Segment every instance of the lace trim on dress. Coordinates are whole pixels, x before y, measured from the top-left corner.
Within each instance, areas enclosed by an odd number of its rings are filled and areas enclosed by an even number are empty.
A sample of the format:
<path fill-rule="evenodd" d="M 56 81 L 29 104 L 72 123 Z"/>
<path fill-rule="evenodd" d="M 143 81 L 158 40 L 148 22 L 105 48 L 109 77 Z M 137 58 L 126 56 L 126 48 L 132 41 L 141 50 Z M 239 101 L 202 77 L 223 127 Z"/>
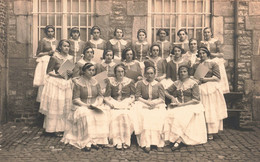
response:
<path fill-rule="evenodd" d="M 132 80 L 126 77 L 125 76 L 121 82 L 118 82 L 115 77 L 110 77 L 108 78 L 111 84 L 111 85 L 116 86 L 118 86 L 120 84 L 123 86 L 125 86 L 131 83 Z"/>
<path fill-rule="evenodd" d="M 147 41 L 143 42 L 141 42 L 137 41 L 136 44 L 139 45 L 147 45 L 149 43 Z"/>
<path fill-rule="evenodd" d="M 150 84 L 153 86 L 157 84 L 158 82 L 159 81 L 153 80 L 152 82 L 148 82 L 145 78 L 143 81 L 143 82 L 146 86 Z"/>
<path fill-rule="evenodd" d="M 103 38 L 102 40 L 101 38 L 97 40 L 91 39 L 90 41 L 91 43 L 97 45 L 97 44 L 101 44 L 103 42 Z"/>
<path fill-rule="evenodd" d="M 84 77 L 80 77 L 78 78 L 74 80 L 73 80 L 75 84 L 76 84 L 82 87 L 87 87 L 88 85 L 95 86 L 99 83 L 98 82 L 96 79 L 92 78 L 90 80 L 86 80 Z"/>
<path fill-rule="evenodd" d="M 55 52 L 53 56 L 57 57 L 59 59 L 64 60 L 68 60 L 66 59 L 71 60 L 73 59 L 73 56 L 69 55 L 65 56 L 65 57 L 58 52 Z"/>
<path fill-rule="evenodd" d="M 82 57 L 77 63 L 78 65 L 82 66 L 86 64 L 87 63 L 89 62 L 86 62 Z M 94 65 L 97 63 L 91 60 L 89 63 L 92 63 Z"/>
<path fill-rule="evenodd" d="M 116 65 L 116 63 L 112 61 L 113 62 L 108 63 L 110 64 L 105 63 L 105 61 L 104 59 L 101 63 L 101 64 L 103 67 L 107 67 L 107 66 L 111 67 L 115 65 Z"/>
<path fill-rule="evenodd" d="M 178 80 L 173 83 L 177 89 L 177 90 L 181 90 L 184 91 L 191 88 L 196 84 L 197 84 L 196 81 L 193 80 L 189 78 L 189 79 L 184 82 L 183 82 L 179 80 Z"/>
<path fill-rule="evenodd" d="M 109 40 L 112 45 L 114 45 L 119 42 L 123 45 L 126 45 L 127 43 L 128 42 L 122 39 L 118 40 L 116 39 L 112 39 L 110 40 Z"/>

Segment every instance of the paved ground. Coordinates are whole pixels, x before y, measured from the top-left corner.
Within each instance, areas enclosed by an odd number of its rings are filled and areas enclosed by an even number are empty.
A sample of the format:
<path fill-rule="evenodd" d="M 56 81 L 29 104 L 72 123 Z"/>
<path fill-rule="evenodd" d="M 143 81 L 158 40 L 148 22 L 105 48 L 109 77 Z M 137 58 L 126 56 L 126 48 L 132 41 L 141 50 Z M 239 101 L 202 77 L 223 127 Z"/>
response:
<path fill-rule="evenodd" d="M 7 162 L 7 161 L 14 162 L 27 161 L 25 162 L 36 161 L 111 161 L 115 162 L 122 161 L 260 161 L 260 129 L 256 127 L 249 129 L 238 130 L 229 128 L 225 129 L 222 133 L 218 134 L 214 140 L 207 143 L 207 144 L 195 146 L 187 146 L 183 147 L 178 151 L 172 152 L 169 147 L 165 147 L 163 152 L 151 151 L 149 155 L 145 153 L 134 143 L 129 150 L 121 151 L 116 150 L 113 148 L 105 148 L 98 150 L 91 150 L 91 152 L 84 152 L 72 146 L 61 143 L 59 137 L 53 137 L 44 133 L 42 128 L 37 126 L 27 126 L 22 124 L 12 123 L 8 123 L 0 126 L 0 161 Z"/>

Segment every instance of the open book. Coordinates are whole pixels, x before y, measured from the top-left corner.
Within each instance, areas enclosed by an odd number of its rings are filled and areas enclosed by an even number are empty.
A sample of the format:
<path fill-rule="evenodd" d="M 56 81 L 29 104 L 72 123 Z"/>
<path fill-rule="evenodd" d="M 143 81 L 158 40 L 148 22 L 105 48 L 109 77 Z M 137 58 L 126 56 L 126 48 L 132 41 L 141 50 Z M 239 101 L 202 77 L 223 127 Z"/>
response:
<path fill-rule="evenodd" d="M 204 78 L 208 72 L 209 71 L 208 67 L 202 64 L 198 64 L 200 65 L 198 66 L 194 75 L 194 79 L 195 78 L 199 80 L 200 78 Z"/>
<path fill-rule="evenodd" d="M 74 69 L 75 65 L 74 63 L 67 59 L 67 60 L 64 61 L 61 65 L 58 71 L 58 72 L 63 78 L 68 79 L 67 71 L 69 70 L 72 71 Z"/>
<path fill-rule="evenodd" d="M 104 50 L 94 48 L 93 51 L 94 49 L 94 58 L 92 60 L 97 63 L 100 63 L 101 61 L 102 56 L 103 58 L 103 54 Z"/>

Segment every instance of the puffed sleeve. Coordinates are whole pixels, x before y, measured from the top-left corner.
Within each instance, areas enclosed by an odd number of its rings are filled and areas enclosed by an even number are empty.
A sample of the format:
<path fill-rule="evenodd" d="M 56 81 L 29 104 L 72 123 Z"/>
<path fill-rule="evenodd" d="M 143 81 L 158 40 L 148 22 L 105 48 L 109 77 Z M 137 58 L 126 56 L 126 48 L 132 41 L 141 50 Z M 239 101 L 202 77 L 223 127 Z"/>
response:
<path fill-rule="evenodd" d="M 136 100 L 140 97 L 141 97 L 142 93 L 141 95 L 142 87 L 142 81 L 138 81 L 137 84 L 136 88 L 136 92 L 135 96 Z"/>
<path fill-rule="evenodd" d="M 135 95 L 136 94 L 136 90 L 135 85 L 133 80 L 131 81 L 129 87 L 130 85 L 130 95 Z"/>
<path fill-rule="evenodd" d="M 81 70 L 80 66 L 76 63 L 74 68 L 73 71 L 73 77 L 77 77 L 80 76 L 80 72 Z"/>
<path fill-rule="evenodd" d="M 51 57 L 48 64 L 47 69 L 46 73 L 47 71 L 47 74 L 52 71 L 55 70 L 56 60 L 54 57 Z"/>
<path fill-rule="evenodd" d="M 192 90 L 192 99 L 194 99 L 200 101 L 199 87 L 197 83 L 193 85 Z"/>
<path fill-rule="evenodd" d="M 159 83 L 158 88 L 159 98 L 163 100 L 164 102 L 165 100 L 165 90 L 162 84 Z"/>
<path fill-rule="evenodd" d="M 107 82 L 106 89 L 104 95 L 106 97 L 110 97 L 111 95 L 112 90 L 111 89 L 111 84 L 108 78 L 107 80 L 106 78 Z"/>
<path fill-rule="evenodd" d="M 73 95 L 73 97 L 71 98 L 75 99 L 80 98 L 80 86 L 78 84 L 74 82 Z"/>
<path fill-rule="evenodd" d="M 165 90 L 171 95 L 175 97 L 177 97 L 176 93 L 175 92 L 177 88 L 176 87 L 173 83 L 172 85 Z"/>
<path fill-rule="evenodd" d="M 41 51 L 42 53 L 43 49 L 44 45 L 42 40 L 41 39 L 38 43 L 38 47 L 36 53 L 37 56 Z"/>
<path fill-rule="evenodd" d="M 221 78 L 218 64 L 214 62 L 212 62 L 212 71 L 213 75 L 220 79 Z"/>

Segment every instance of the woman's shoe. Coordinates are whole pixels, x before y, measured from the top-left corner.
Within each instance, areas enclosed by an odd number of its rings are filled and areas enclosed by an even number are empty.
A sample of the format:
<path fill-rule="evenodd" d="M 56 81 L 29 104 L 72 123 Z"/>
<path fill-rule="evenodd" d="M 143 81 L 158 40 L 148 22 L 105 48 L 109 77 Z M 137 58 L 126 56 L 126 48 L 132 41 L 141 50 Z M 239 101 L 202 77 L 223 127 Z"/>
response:
<path fill-rule="evenodd" d="M 124 149 L 129 149 L 131 147 L 129 146 L 128 145 L 124 143 L 123 146 Z"/>
<path fill-rule="evenodd" d="M 93 145 L 92 143 L 91 147 L 94 149 L 98 150 L 100 147 L 97 145 Z"/>
<path fill-rule="evenodd" d="M 150 153 L 150 149 L 151 151 L 150 147 L 143 147 L 144 152 L 146 153 Z"/>
<path fill-rule="evenodd" d="M 208 136 L 208 140 L 213 140 L 214 138 L 212 134 L 209 134 Z"/>
<path fill-rule="evenodd" d="M 63 137 L 63 133 L 61 132 L 56 132 L 55 135 L 57 137 Z"/>
<path fill-rule="evenodd" d="M 90 152 L 91 151 L 91 147 L 84 147 L 82 150 L 86 152 Z"/>
<path fill-rule="evenodd" d="M 162 147 L 157 147 L 157 151 L 159 152 L 163 152 L 164 151 Z"/>
<path fill-rule="evenodd" d="M 174 144 L 171 148 L 172 151 L 175 151 L 180 149 L 181 148 L 181 144 L 176 142 L 175 144 L 174 142 Z"/>
<path fill-rule="evenodd" d="M 122 149 L 122 144 L 117 144 L 116 146 L 116 150 L 122 150 L 123 148 Z"/>

